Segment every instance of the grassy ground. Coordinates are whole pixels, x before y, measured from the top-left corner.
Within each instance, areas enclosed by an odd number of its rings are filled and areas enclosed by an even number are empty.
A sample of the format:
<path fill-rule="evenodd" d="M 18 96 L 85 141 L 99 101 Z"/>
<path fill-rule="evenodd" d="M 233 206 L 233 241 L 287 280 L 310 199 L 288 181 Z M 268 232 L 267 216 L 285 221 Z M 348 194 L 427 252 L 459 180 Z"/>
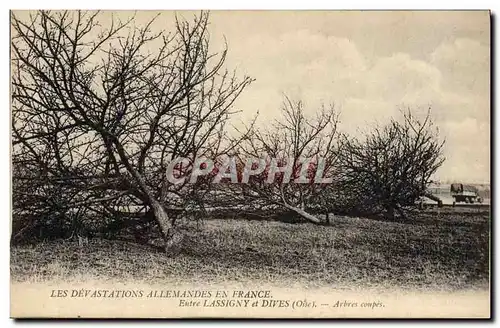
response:
<path fill-rule="evenodd" d="M 335 286 L 339 288 L 352 286 L 409 288 L 450 290 L 487 287 L 489 276 L 489 213 L 461 213 L 445 211 L 441 213 L 420 214 L 414 217 L 411 223 L 398 223 L 359 218 L 338 217 L 330 227 L 308 224 L 293 224 L 271 221 L 225 220 L 220 219 L 206 220 L 200 230 L 193 229 L 182 241 L 177 255 L 170 257 L 146 247 L 127 242 L 93 239 L 82 245 L 76 241 L 54 241 L 25 246 L 12 246 L 11 259 L 12 280 L 29 281 L 97 279 L 106 281 L 181 282 L 217 283 L 227 281 L 254 281 L 279 285 L 299 284 L 303 286 Z"/>

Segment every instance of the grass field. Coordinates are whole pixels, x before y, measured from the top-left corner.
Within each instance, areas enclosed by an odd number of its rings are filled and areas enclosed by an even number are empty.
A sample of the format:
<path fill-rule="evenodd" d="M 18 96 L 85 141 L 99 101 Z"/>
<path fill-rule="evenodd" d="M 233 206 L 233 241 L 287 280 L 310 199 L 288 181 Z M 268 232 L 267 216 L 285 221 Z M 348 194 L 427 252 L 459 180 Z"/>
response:
<path fill-rule="evenodd" d="M 75 241 L 50 241 L 34 245 L 14 246 L 11 250 L 11 274 L 14 281 L 63 281 L 94 279 L 106 281 L 131 281 L 155 283 L 168 282 L 199 282 L 203 284 L 230 281 L 250 281 L 281 285 L 299 284 L 303 286 L 334 286 L 340 288 L 354 286 L 447 290 L 487 288 L 489 281 L 489 213 L 484 211 L 460 212 L 460 208 L 441 212 L 429 212 L 415 215 L 409 223 L 398 223 L 362 218 L 337 217 L 331 226 L 318 226 L 306 223 L 292 224 L 274 221 L 262 221 L 213 219 L 204 221 L 200 228 L 191 228 L 180 243 L 178 253 L 171 257 L 147 247 L 128 242 L 96 239 L 90 239 L 85 245 Z"/>

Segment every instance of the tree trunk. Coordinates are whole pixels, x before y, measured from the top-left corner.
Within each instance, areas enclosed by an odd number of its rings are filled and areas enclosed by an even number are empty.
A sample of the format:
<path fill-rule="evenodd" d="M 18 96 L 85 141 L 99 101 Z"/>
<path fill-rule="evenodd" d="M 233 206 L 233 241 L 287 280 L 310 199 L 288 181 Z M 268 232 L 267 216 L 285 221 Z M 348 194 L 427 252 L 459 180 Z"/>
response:
<path fill-rule="evenodd" d="M 118 151 L 119 155 L 127 169 L 146 196 L 147 200 L 153 211 L 154 217 L 159 226 L 162 237 L 165 243 L 164 252 L 171 255 L 173 246 L 178 242 L 174 239 L 175 233 L 173 225 L 173 220 L 171 220 L 160 202 L 156 199 L 140 173 L 136 169 L 131 166 L 125 151 L 120 143 L 115 139 L 117 151 Z"/>
<path fill-rule="evenodd" d="M 164 250 L 168 254 L 176 242 L 174 236 L 173 222 L 169 217 L 162 205 L 155 197 L 151 190 L 146 183 L 141 173 L 130 164 L 129 158 L 123 146 L 115 136 L 111 135 L 114 144 L 122 162 L 125 166 L 127 170 L 132 176 L 134 180 L 138 185 L 140 189 L 145 195 L 147 200 L 153 211 L 154 216 L 160 228 L 160 232 L 165 242 Z"/>
<path fill-rule="evenodd" d="M 333 219 L 330 218 L 330 212 L 327 212 L 326 215 L 326 223 L 327 225 L 331 225 L 333 220 Z"/>
<path fill-rule="evenodd" d="M 319 224 L 321 223 L 321 220 L 316 217 L 297 207 L 296 207 L 286 204 L 283 205 L 288 209 L 293 211 L 300 215 L 309 221 L 314 223 Z"/>
<path fill-rule="evenodd" d="M 165 243 L 164 249 L 167 254 L 171 253 L 172 247 L 175 243 L 173 237 L 174 232 L 172 222 L 168 216 L 162 205 L 155 199 L 151 199 L 150 201 L 154 216 L 159 226 L 162 237 Z"/>
<path fill-rule="evenodd" d="M 395 208 L 393 206 L 389 205 L 390 206 L 386 206 L 386 218 L 392 221 L 396 220 L 395 219 Z"/>
<path fill-rule="evenodd" d="M 407 221 L 408 219 L 408 217 L 405 212 L 402 208 L 398 206 L 396 209 L 398 212 L 400 216 L 402 221 Z"/>
<path fill-rule="evenodd" d="M 441 199 L 434 195 L 430 193 L 424 193 L 424 196 L 428 198 L 437 202 L 438 206 L 438 207 L 442 207 L 443 205 L 443 203 Z"/>

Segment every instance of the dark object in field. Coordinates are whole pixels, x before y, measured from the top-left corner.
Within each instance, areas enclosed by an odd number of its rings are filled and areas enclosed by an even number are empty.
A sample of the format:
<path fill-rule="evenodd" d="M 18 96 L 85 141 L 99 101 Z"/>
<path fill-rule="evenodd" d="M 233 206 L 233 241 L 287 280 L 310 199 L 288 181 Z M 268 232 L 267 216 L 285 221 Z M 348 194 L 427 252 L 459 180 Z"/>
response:
<path fill-rule="evenodd" d="M 251 247 L 246 247 L 246 249 L 244 250 L 251 252 L 255 252 L 253 253 L 259 252 L 257 250 Z"/>
<path fill-rule="evenodd" d="M 450 193 L 454 199 L 453 204 L 454 206 L 456 202 L 463 202 L 472 204 L 477 201 L 478 203 L 482 203 L 483 201 L 481 197 L 479 197 L 478 190 L 475 186 L 458 183 L 453 183 L 450 188 Z"/>

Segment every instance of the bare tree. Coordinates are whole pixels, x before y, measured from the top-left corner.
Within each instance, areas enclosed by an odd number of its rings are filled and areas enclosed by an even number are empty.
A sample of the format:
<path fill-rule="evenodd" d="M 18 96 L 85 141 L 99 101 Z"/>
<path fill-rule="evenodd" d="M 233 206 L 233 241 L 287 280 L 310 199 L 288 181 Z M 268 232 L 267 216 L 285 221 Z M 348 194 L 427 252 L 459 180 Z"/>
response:
<path fill-rule="evenodd" d="M 426 194 L 427 187 L 432 175 L 440 166 L 443 162 L 442 150 L 444 142 L 439 140 L 438 131 L 434 128 L 429 111 L 424 119 L 417 119 L 408 108 L 402 112 L 402 121 L 392 119 L 388 125 L 381 127 L 377 127 L 363 139 L 351 138 L 344 135 L 340 140 L 339 155 L 339 167 L 341 174 L 336 192 L 338 196 L 340 192 L 345 204 L 351 204 L 363 211 L 376 212 L 383 211 L 389 218 L 393 219 L 396 211 L 405 219 L 405 207 L 414 205 L 417 199 Z"/>
<path fill-rule="evenodd" d="M 281 117 L 268 128 L 260 128 L 253 126 L 249 129 L 250 133 L 238 143 L 237 151 L 240 179 L 244 183 L 238 184 L 236 195 L 240 195 L 247 204 L 250 200 L 255 206 L 283 209 L 296 214 L 312 223 L 321 223 L 320 219 L 311 214 L 310 210 L 326 209 L 322 198 L 329 182 L 324 182 L 335 176 L 335 164 L 336 160 L 335 139 L 337 131 L 338 115 L 333 106 L 328 108 L 323 107 L 312 116 L 307 116 L 302 101 L 292 101 L 286 96 L 281 111 Z M 261 172 L 257 174 L 241 171 L 242 167 Z M 281 170 L 287 166 L 291 168 L 288 174 Z"/>
<path fill-rule="evenodd" d="M 209 49 L 208 13 L 202 13 L 190 22 L 176 18 L 174 32 L 153 32 L 154 19 L 140 27 L 135 26 L 133 17 L 126 21 L 113 19 L 109 26 L 103 28 L 99 23 L 100 12 L 56 12 L 40 11 L 30 14 L 28 19 L 21 19 L 12 13 L 12 114 L 13 156 L 40 168 L 38 178 L 62 191 L 65 197 L 64 209 L 80 208 L 94 215 L 111 215 L 152 213 L 168 248 L 172 242 L 174 218 L 170 208 L 186 209 L 189 202 L 200 202 L 206 187 L 199 184 L 171 183 L 166 178 L 167 166 L 173 158 L 184 157 L 193 160 L 199 156 L 214 157 L 224 152 L 225 125 L 231 114 L 234 101 L 252 80 L 247 77 L 240 79 L 223 68 L 228 48 L 219 53 L 211 53 Z"/>

